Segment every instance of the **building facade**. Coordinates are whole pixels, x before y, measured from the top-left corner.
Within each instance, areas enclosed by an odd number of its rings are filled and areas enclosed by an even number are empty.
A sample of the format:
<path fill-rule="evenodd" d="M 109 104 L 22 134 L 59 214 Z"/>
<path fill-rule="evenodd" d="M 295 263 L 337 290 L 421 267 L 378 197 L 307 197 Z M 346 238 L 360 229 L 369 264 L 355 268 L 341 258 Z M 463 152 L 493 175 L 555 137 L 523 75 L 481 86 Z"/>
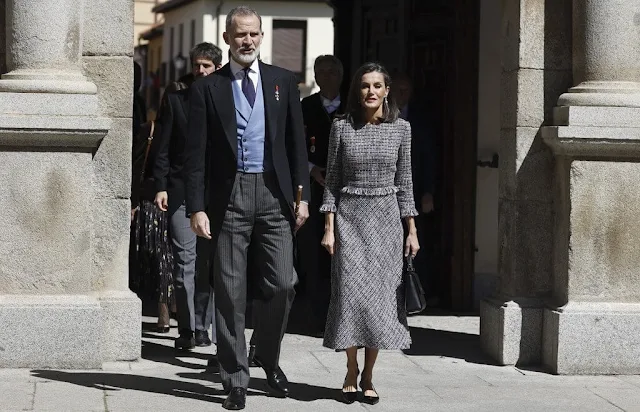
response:
<path fill-rule="evenodd" d="M 218 45 L 223 51 L 223 64 L 227 61 L 228 46 L 224 42 L 223 37 L 226 15 L 231 9 L 240 5 L 246 5 L 253 8 L 261 15 L 264 34 L 260 57 L 264 62 L 284 67 L 298 74 L 302 95 L 306 97 L 315 87 L 313 69 L 313 64 L 316 57 L 323 54 L 332 54 L 334 47 L 333 10 L 324 0 L 271 1 L 172 0 L 155 7 L 154 12 L 163 14 L 164 24 L 162 55 L 162 77 L 165 83 L 176 79 L 189 70 L 188 55 L 189 51 L 195 44 L 205 41 Z M 186 64 L 181 63 L 186 58 Z"/>
<path fill-rule="evenodd" d="M 499 364 L 539 365 L 556 374 L 639 374 L 640 368 L 640 232 L 637 225 L 640 202 L 640 0 L 334 0 L 335 53 L 345 62 L 347 78 L 364 60 L 380 60 L 393 72 L 407 72 L 414 80 L 417 97 L 428 102 L 438 129 L 439 187 L 436 192 L 438 267 L 447 282 L 451 308 L 469 309 L 479 300 L 481 344 Z M 103 362 L 136 359 L 140 354 L 140 301 L 128 290 L 127 271 L 130 175 L 133 8 L 130 0 L 97 1 L 47 0 L 0 0 L 6 43 L 0 50 L 0 175 L 0 244 L 4 245 L 0 260 L 0 367 L 99 368 Z M 164 64 L 201 39 L 218 43 L 228 5 L 214 7 L 192 24 L 193 17 L 173 20 L 173 41 L 162 46 Z M 281 13 L 263 13 L 273 30 L 275 20 L 302 20 L 297 3 L 281 1 Z M 273 42 L 263 48 L 264 59 L 273 63 L 277 55 Z M 194 7 L 205 1 L 167 1 Z M 213 37 L 204 36 L 211 25 Z"/>
<path fill-rule="evenodd" d="M 168 0 L 134 0 L 134 24 L 133 37 L 134 47 L 146 44 L 148 40 L 141 35 L 152 27 L 162 23 L 161 16 L 153 12 L 153 8 L 167 1 Z"/>

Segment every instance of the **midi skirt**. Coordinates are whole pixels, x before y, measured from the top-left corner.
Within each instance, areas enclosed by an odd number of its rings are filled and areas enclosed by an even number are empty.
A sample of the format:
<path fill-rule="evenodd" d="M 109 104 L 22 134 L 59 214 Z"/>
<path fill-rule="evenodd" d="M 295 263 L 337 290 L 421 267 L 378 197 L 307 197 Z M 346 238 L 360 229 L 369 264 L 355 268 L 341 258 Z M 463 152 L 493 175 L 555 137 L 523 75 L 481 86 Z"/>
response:
<path fill-rule="evenodd" d="M 332 259 L 331 297 L 323 344 L 327 348 L 342 350 L 352 347 L 362 347 L 378 349 L 406 349 L 410 347 L 411 341 L 406 315 L 402 283 L 404 238 L 397 197 L 395 193 L 376 196 L 341 193 L 335 217 L 336 250 Z"/>

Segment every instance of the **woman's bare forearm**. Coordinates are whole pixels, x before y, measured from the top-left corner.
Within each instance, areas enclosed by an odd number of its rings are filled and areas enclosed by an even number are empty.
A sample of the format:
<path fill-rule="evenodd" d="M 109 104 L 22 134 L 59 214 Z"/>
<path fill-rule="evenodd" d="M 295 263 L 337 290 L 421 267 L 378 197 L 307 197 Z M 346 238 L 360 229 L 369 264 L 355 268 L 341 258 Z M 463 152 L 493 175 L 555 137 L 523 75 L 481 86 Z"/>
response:
<path fill-rule="evenodd" d="M 332 212 L 328 212 L 326 213 L 325 214 L 325 232 L 330 231 L 328 232 L 332 232 L 334 228 L 334 213 Z"/>

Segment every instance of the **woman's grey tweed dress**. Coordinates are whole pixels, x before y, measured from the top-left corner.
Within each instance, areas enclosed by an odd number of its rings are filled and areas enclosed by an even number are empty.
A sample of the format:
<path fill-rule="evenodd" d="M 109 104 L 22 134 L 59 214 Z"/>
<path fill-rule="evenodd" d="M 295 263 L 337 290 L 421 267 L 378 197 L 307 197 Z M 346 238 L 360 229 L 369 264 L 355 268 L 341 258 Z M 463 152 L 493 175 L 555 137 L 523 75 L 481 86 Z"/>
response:
<path fill-rule="evenodd" d="M 402 285 L 404 238 L 401 218 L 418 214 L 414 203 L 411 170 L 411 132 L 409 123 L 401 119 L 391 123 L 371 124 L 355 127 L 346 119 L 333 121 L 330 138 L 326 182 L 321 212 L 335 212 L 336 249 L 332 261 L 331 298 L 323 345 L 329 348 L 340 350 L 355 346 L 382 349 L 404 349 L 410 346 L 411 340 L 407 324 Z"/>

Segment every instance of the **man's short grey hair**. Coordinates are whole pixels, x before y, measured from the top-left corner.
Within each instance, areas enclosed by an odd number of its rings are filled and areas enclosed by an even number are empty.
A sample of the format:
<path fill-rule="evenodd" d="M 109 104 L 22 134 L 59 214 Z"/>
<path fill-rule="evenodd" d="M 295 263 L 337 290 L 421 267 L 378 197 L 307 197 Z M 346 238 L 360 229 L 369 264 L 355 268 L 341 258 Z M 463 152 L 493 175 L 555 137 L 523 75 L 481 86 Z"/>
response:
<path fill-rule="evenodd" d="M 321 64 L 326 63 L 331 65 L 339 71 L 341 77 L 343 74 L 343 65 L 342 63 L 336 56 L 332 55 L 320 55 L 315 59 L 314 66 L 314 70 Z"/>
<path fill-rule="evenodd" d="M 254 9 L 247 6 L 239 6 L 234 8 L 227 14 L 226 21 L 226 31 L 229 32 L 231 28 L 234 18 L 238 16 L 254 16 L 258 17 L 260 25 L 260 29 L 262 32 L 262 20 L 260 15 Z"/>

